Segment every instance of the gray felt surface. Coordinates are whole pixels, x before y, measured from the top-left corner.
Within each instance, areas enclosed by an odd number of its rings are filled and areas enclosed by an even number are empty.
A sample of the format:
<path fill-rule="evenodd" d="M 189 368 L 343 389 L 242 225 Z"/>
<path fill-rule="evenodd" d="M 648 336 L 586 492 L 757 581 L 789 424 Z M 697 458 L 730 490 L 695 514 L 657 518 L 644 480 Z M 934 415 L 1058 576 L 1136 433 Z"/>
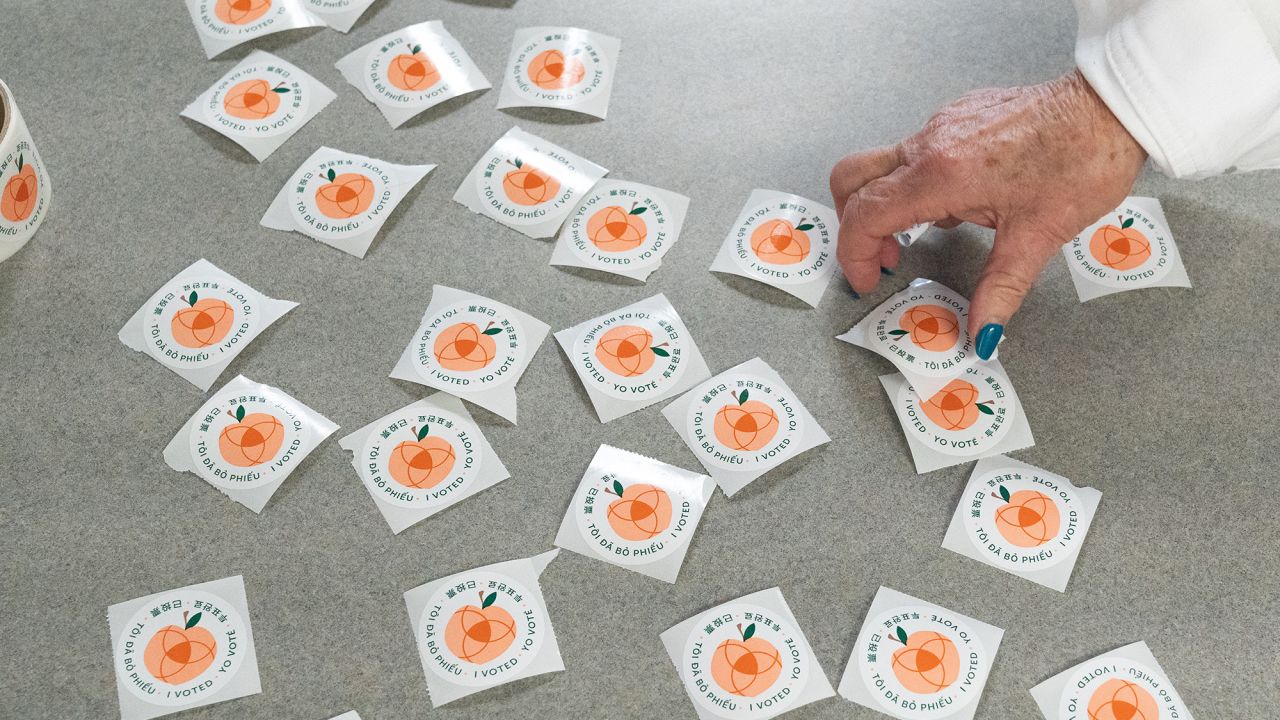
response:
<path fill-rule="evenodd" d="M 381 0 L 348 36 L 320 28 L 258 41 L 335 89 L 339 98 L 264 163 L 177 113 L 252 48 L 206 62 L 180 0 L 117 3 L 0 1 L 0 62 L 56 184 L 53 210 L 33 243 L 0 267 L 0 442 L 3 611 L 0 615 L 0 716 L 19 718 L 107 718 L 118 712 L 104 610 L 109 604 L 199 581 L 244 574 L 262 671 L 262 695 L 185 713 L 183 718 L 325 718 L 355 708 L 368 718 L 693 717 L 657 633 L 714 603 L 779 584 L 831 680 L 838 680 L 872 595 L 882 583 L 1006 628 L 978 717 L 1035 717 L 1029 687 L 1088 656 L 1144 638 L 1198 718 L 1273 718 L 1280 696 L 1275 446 L 1280 299 L 1274 281 L 1280 175 L 1243 175 L 1192 184 L 1146 173 L 1136 191 L 1161 198 L 1196 289 L 1129 292 L 1080 305 L 1061 260 L 1053 262 L 1014 323 L 1002 354 L 1039 442 L 1018 457 L 1102 490 L 1103 503 L 1065 595 L 939 548 L 970 464 L 918 477 L 876 376 L 890 369 L 879 357 L 832 339 L 913 276 L 930 276 L 968 294 L 986 254 L 990 234 L 970 227 L 936 235 L 913 249 L 875 296 L 856 302 L 841 281 L 814 311 L 770 288 L 705 270 L 751 187 L 778 188 L 825 201 L 827 170 L 841 154 L 903 137 L 946 100 L 975 87 L 1043 81 L 1070 68 L 1075 21 L 1069 3 L 1038 0 L 690 3 L 523 0 L 512 7 L 427 0 Z M 655 407 L 601 426 L 564 358 L 548 337 L 519 386 L 520 426 L 475 413 L 514 479 L 393 537 L 335 440 L 323 444 L 257 516 L 198 479 L 166 468 L 160 450 L 206 396 L 152 360 L 120 345 L 115 332 L 163 280 L 203 256 L 265 292 L 303 305 L 255 341 L 217 384 L 239 373 L 283 388 L 351 430 L 424 394 L 422 387 L 386 378 L 439 281 L 493 296 L 559 328 L 662 291 L 676 304 L 715 372 L 759 354 L 782 373 L 834 439 L 731 499 L 714 497 L 674 587 L 567 552 L 550 566 L 542 582 L 568 669 L 431 710 L 402 598 L 402 591 L 447 573 L 548 549 L 574 486 L 599 443 L 615 444 L 689 468 L 699 467 Z M 632 179 L 685 193 L 693 199 L 684 234 L 647 286 L 548 267 L 550 243 L 530 240 L 450 201 L 453 192 L 480 152 L 515 123 Z M 332 68 L 339 56 L 383 33 L 423 19 L 442 19 L 491 79 L 498 80 L 516 27 L 567 23 L 620 36 L 623 52 L 607 122 L 542 111 L 494 111 L 495 91 L 451 103 L 395 132 Z M 437 162 L 440 168 L 403 204 L 363 262 L 298 235 L 260 229 L 257 220 L 287 177 L 321 143 L 397 162 Z M 876 713 L 835 698 L 798 710 L 788 718 L 874 718 Z"/>

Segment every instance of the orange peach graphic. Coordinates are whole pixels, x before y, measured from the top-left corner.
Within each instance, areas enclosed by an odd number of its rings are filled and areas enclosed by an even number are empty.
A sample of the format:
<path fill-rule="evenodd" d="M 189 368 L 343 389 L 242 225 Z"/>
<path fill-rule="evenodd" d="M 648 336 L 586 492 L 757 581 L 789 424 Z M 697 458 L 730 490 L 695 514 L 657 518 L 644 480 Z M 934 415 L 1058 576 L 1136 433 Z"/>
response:
<path fill-rule="evenodd" d="M 974 385 L 966 381 L 958 379 L 951 382 L 921 405 L 925 415 L 936 425 L 943 430 L 956 431 L 967 429 L 975 423 L 981 414 L 993 415 L 995 411 L 988 406 L 992 401 L 978 401 L 979 391 Z"/>
<path fill-rule="evenodd" d="M 954 683 L 959 675 L 960 660 L 957 648 L 951 639 L 935 631 L 918 631 L 908 636 L 902 628 L 897 627 L 895 638 L 905 646 L 894 650 L 892 658 L 892 668 L 895 676 L 905 689 L 913 693 L 928 694 L 939 692 Z"/>
<path fill-rule="evenodd" d="M 469 663 L 482 664 L 501 656 L 515 641 L 515 622 L 510 613 L 495 604 L 497 593 L 492 591 L 487 597 L 480 591 L 480 605 L 466 605 L 455 611 L 446 625 L 444 637 L 446 646 L 459 659 Z"/>
<path fill-rule="evenodd" d="M 289 88 L 283 87 L 283 83 L 272 88 L 265 79 L 248 79 L 237 84 L 228 91 L 223 100 L 223 106 L 226 113 L 234 117 L 246 120 L 262 120 L 274 114 L 279 107 L 282 95 L 290 92 Z"/>
<path fill-rule="evenodd" d="M 1003 538 L 1015 546 L 1027 548 L 1037 547 L 1048 542 L 1056 536 L 1060 526 L 1060 514 L 1057 504 L 1048 496 L 1036 490 L 1020 490 L 1011 495 L 1002 484 L 999 488 L 1000 497 L 1007 503 L 997 510 L 995 516 L 996 527 Z"/>
<path fill-rule="evenodd" d="M 175 342 L 184 347 L 196 349 L 212 346 L 226 337 L 230 331 L 235 318 L 235 311 L 226 301 L 211 298 L 199 299 L 198 294 L 193 291 L 184 299 L 190 307 L 179 309 L 171 319 L 170 329 Z"/>
<path fill-rule="evenodd" d="M 629 211 L 620 206 L 608 206 L 594 213 L 588 221 L 587 234 L 591 242 L 600 250 L 606 252 L 624 252 L 640 246 L 647 236 L 647 226 L 640 216 L 649 208 L 633 203 Z"/>
<path fill-rule="evenodd" d="M 415 45 L 410 48 L 410 53 L 402 53 L 394 57 L 387 67 L 387 78 L 390 83 L 401 90 L 412 92 L 424 91 L 435 85 L 441 78 L 439 71 L 429 57 L 421 53 L 421 45 Z"/>
<path fill-rule="evenodd" d="M 1093 233 L 1089 245 L 1090 253 L 1099 263 L 1118 271 L 1127 271 L 1142 265 L 1151 255 L 1150 242 L 1143 233 L 1133 227 L 1134 219 L 1119 217 L 1120 225 L 1104 225 Z"/>
<path fill-rule="evenodd" d="M 806 231 L 814 228 L 813 224 L 807 223 L 803 217 L 798 224 L 794 225 L 788 220 L 779 218 L 764 222 L 753 231 L 751 237 L 751 248 L 761 261 L 777 265 L 787 265 L 801 262 L 808 256 L 810 249 L 810 240 Z"/>
<path fill-rule="evenodd" d="M 607 518 L 611 527 L 619 537 L 631 541 L 641 541 L 648 540 L 664 532 L 670 524 L 672 516 L 672 506 L 669 496 L 665 490 L 649 484 L 635 484 L 625 488 L 616 478 L 612 484 L 612 489 L 605 489 L 619 498 L 608 505 Z"/>
<path fill-rule="evenodd" d="M 551 49 L 542 52 L 533 58 L 527 68 L 528 77 L 538 87 L 547 90 L 557 90 L 573 87 L 585 78 L 585 67 L 579 59 L 572 57 L 566 58 L 561 50 Z"/>
<path fill-rule="evenodd" d="M 1160 709 L 1152 695 L 1144 688 L 1132 682 L 1117 678 L 1113 678 L 1102 684 L 1090 697 L 1087 708 L 1088 720 L 1160 720 Z"/>
<path fill-rule="evenodd" d="M 204 628 L 196 627 L 203 614 L 198 612 L 188 618 L 188 613 L 184 612 L 184 626 L 168 625 L 159 629 L 148 642 L 143 653 L 143 663 L 152 676 L 162 682 L 172 685 L 179 685 L 196 678 L 209 669 L 215 659 L 217 644 L 214 635 Z"/>
<path fill-rule="evenodd" d="M 337 175 L 333 168 L 329 168 L 326 174 L 328 182 L 318 187 L 315 194 L 315 200 L 317 207 L 322 214 L 333 219 L 347 219 L 365 212 L 370 206 L 373 200 L 374 184 L 366 175 L 354 172 Z"/>
<path fill-rule="evenodd" d="M 412 428 L 417 440 L 400 442 L 393 450 L 388 465 L 389 472 L 395 481 L 405 487 L 417 489 L 430 489 L 445 479 L 453 467 L 456 459 L 454 448 L 447 440 L 436 436 L 428 436 L 430 427 L 424 424 L 421 428 Z"/>
<path fill-rule="evenodd" d="M 217 0 L 214 9 L 215 16 L 224 23 L 235 25 L 242 25 L 250 23 L 266 14 L 272 5 L 272 0 Z"/>
<path fill-rule="evenodd" d="M 908 336 L 911 341 L 922 349 L 937 352 L 944 352 L 953 348 L 959 340 L 959 325 L 957 316 L 950 310 L 940 305 L 916 305 L 906 310 L 899 319 L 899 329 L 889 331 L 890 335 L 897 337 Z"/>
<path fill-rule="evenodd" d="M 664 349 L 666 342 L 654 347 L 652 334 L 648 330 L 637 326 L 621 325 L 610 330 L 598 340 L 595 351 L 595 356 L 608 371 L 623 377 L 636 377 L 648 371 L 654 363 L 656 357 L 669 357 L 670 353 Z"/>
<path fill-rule="evenodd" d="M 246 415 L 242 405 L 235 410 L 236 422 L 225 427 L 219 437 L 219 451 L 225 461 L 238 467 L 253 467 L 271 461 L 282 446 L 284 438 L 284 429 L 282 424 L 275 416 L 265 413 L 254 413 Z"/>
<path fill-rule="evenodd" d="M 772 407 L 765 403 L 755 400 L 749 400 L 749 392 L 745 389 L 735 396 L 735 403 L 726 405 L 720 408 L 715 417 L 713 427 L 716 438 L 724 446 L 735 451 L 754 451 L 765 447 L 773 438 L 779 428 L 778 418 Z"/>
<path fill-rule="evenodd" d="M 434 344 L 434 354 L 437 361 L 444 369 L 461 372 L 473 371 L 481 369 L 488 365 L 496 357 L 496 344 L 493 337 L 503 332 L 503 327 L 495 327 L 492 321 L 482 330 L 475 323 L 461 322 L 448 327 L 438 336 Z"/>
<path fill-rule="evenodd" d="M 778 679 L 782 670 L 781 656 L 777 648 L 766 640 L 754 637 L 755 627 L 754 622 L 745 629 L 738 625 L 741 640 L 732 638 L 723 641 L 715 650 L 711 668 L 712 676 L 718 686 L 730 694 L 746 697 L 754 697 L 768 690 Z"/>
<path fill-rule="evenodd" d="M 531 206 L 550 201 L 556 197 L 560 189 L 560 182 L 545 172 L 530 165 L 519 158 L 506 161 L 515 168 L 506 173 L 503 180 L 503 189 L 508 198 L 519 205 Z"/>
<path fill-rule="evenodd" d="M 0 194 L 0 214 L 9 221 L 14 223 L 26 220 L 35 209 L 38 190 L 38 181 L 34 170 L 31 166 L 24 163 L 24 157 L 20 154 L 16 163 L 17 173 L 6 182 Z"/>

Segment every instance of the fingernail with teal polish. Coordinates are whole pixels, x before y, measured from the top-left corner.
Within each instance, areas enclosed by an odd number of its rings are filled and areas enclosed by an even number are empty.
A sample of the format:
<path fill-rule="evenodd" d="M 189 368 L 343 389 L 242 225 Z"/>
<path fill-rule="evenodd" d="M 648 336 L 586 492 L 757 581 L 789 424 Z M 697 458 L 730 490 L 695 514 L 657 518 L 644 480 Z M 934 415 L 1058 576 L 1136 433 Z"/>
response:
<path fill-rule="evenodd" d="M 890 276 L 894 275 L 894 273 L 891 269 L 881 266 L 880 270 L 883 275 Z"/>
<path fill-rule="evenodd" d="M 851 291 L 852 295 L 855 300 L 861 299 L 861 297 L 859 293 L 855 291 Z"/>
<path fill-rule="evenodd" d="M 988 323 L 978 332 L 976 343 L 976 351 L 980 359 L 984 360 L 989 360 L 994 352 L 1003 334 L 1003 325 L 994 323 Z"/>

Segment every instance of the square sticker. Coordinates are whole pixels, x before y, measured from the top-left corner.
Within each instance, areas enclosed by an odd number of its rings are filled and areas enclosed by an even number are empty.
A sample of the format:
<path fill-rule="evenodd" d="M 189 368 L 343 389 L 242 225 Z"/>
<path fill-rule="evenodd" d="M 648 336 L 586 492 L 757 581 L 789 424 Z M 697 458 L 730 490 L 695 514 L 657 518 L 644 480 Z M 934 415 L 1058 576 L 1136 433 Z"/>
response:
<path fill-rule="evenodd" d="M 1191 288 L 1191 284 L 1159 201 L 1154 198 L 1131 196 L 1112 213 L 1100 219 L 1063 246 L 1062 251 L 1081 302 L 1122 291 L 1151 287 L 1180 287 Z"/>
<path fill-rule="evenodd" d="M 1127 718 L 1134 720 L 1194 720 L 1192 714 L 1145 643 L 1140 641 L 1113 650 L 1079 664 L 1031 688 L 1030 692 L 1046 720 L 1073 720 L 1087 716 L 1104 720 Z"/>
<path fill-rule="evenodd" d="M 678 240 L 689 202 L 687 197 L 669 191 L 630 181 L 602 179 L 586 194 L 564 224 L 551 256 L 550 265 L 581 267 L 644 281 L 660 266 L 663 257 Z"/>
<path fill-rule="evenodd" d="M 620 49 L 620 42 L 617 38 L 573 27 L 532 27 L 516 30 L 496 108 L 525 107 L 544 107 L 564 109 L 591 115 L 604 120 L 606 116 Z"/>
<path fill-rule="evenodd" d="M 310 12 L 307 0 L 186 0 L 186 4 L 206 56 L 211 59 L 229 49 L 254 39 L 292 29 L 323 26 L 325 22 Z"/>

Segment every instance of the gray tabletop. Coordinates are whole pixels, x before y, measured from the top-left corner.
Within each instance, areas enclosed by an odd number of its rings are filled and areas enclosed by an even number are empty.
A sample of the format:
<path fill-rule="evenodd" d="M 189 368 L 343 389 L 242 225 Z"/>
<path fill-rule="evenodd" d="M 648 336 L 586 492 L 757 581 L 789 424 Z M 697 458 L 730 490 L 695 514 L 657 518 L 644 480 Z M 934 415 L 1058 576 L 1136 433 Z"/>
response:
<path fill-rule="evenodd" d="M 177 113 L 252 48 L 206 62 L 182 2 L 48 3 L 0 0 L 0 62 L 55 182 L 53 210 L 33 243 L 0 267 L 0 440 L 3 613 L 0 617 L 0 715 L 28 718 L 110 717 L 117 712 L 105 607 L 140 595 L 240 573 L 245 577 L 264 690 L 260 695 L 185 713 L 183 718 L 324 718 L 355 708 L 366 718 L 692 717 L 693 711 L 657 635 L 706 607 L 775 584 L 781 587 L 828 677 L 837 682 L 870 599 L 882 583 L 1006 629 L 978 717 L 1033 718 L 1032 685 L 1094 654 L 1143 638 L 1199 718 L 1271 716 L 1280 696 L 1276 654 L 1280 560 L 1274 472 L 1280 301 L 1274 280 L 1280 174 L 1236 176 L 1192 184 L 1145 173 L 1136 191 L 1161 198 L 1195 287 L 1131 292 L 1079 304 L 1062 261 L 1052 263 L 1013 324 L 1001 355 L 1030 419 L 1038 445 L 1016 456 L 1103 491 L 1102 504 L 1067 591 L 1061 594 L 942 549 L 941 540 L 971 464 L 917 476 L 877 376 L 891 369 L 880 357 L 832 339 L 915 275 L 971 292 L 991 236 L 969 227 L 935 235 L 906 254 L 898 275 L 860 302 L 836 282 L 816 311 L 767 286 L 705 270 L 752 187 L 774 188 L 825 200 L 828 167 L 845 152 L 895 140 L 916 128 L 943 102 L 974 87 L 1037 82 L 1070 69 L 1075 22 L 1069 3 L 864 0 L 796 3 L 379 2 L 348 36 L 324 29 L 289 32 L 254 43 L 295 63 L 338 92 L 338 98 L 264 163 Z M 281 387 L 350 430 L 425 394 L 422 387 L 386 378 L 425 309 L 433 282 L 465 288 L 521 308 L 558 329 L 662 291 L 675 303 L 715 372 L 759 355 L 782 373 L 834 440 L 709 507 L 675 586 L 565 552 L 541 578 L 567 670 L 495 689 L 432 711 L 401 593 L 446 573 L 547 550 L 585 465 L 600 443 L 612 443 L 694 470 L 699 465 L 654 407 L 601 426 L 565 359 L 548 338 L 519 385 L 520 425 L 472 408 L 513 479 L 393 537 L 336 441 L 325 442 L 288 480 L 260 516 L 163 463 L 160 451 L 206 395 L 116 338 L 116 331 L 162 282 L 200 256 L 299 308 L 253 342 L 217 383 L 240 374 Z M 455 188 L 486 147 L 515 123 L 609 168 L 611 175 L 671 189 L 693 198 L 682 238 L 647 285 L 549 267 L 550 243 L 531 240 L 450 201 Z M 599 122 L 547 111 L 495 111 L 496 91 L 453 101 L 394 132 L 332 66 L 346 52 L 402 25 L 441 18 L 492 81 L 499 78 L 515 28 L 568 23 L 621 37 L 623 49 L 608 120 Z M 400 208 L 363 261 L 300 236 L 261 229 L 257 220 L 287 177 L 320 144 L 394 161 L 440 164 Z M 790 718 L 875 718 L 877 713 L 835 697 L 791 713 Z"/>

